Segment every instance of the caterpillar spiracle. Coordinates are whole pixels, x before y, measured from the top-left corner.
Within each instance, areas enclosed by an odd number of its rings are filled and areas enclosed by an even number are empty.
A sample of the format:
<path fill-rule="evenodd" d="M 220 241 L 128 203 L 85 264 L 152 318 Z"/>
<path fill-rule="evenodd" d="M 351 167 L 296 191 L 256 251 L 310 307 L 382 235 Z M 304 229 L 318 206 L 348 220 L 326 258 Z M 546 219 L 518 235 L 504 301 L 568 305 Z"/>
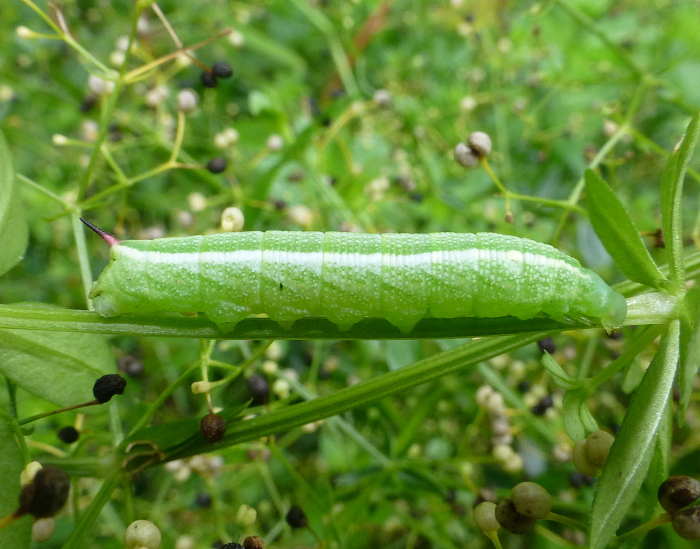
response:
<path fill-rule="evenodd" d="M 129 240 L 120 242 L 93 226 L 111 245 L 110 261 L 89 294 L 98 314 L 109 317 L 126 313 L 147 314 L 162 311 L 204 313 L 225 332 L 252 313 L 262 313 L 286 327 L 303 317 L 325 317 L 343 330 L 366 318 L 383 318 L 406 333 L 422 318 L 489 317 L 513 316 L 523 320 L 543 315 L 558 319 L 598 319 L 609 330 L 622 324 L 626 316 L 626 300 L 611 288 L 594 272 L 582 267 L 578 261 L 552 247 L 527 239 L 488 233 L 379 234 L 279 231 L 228 233 L 148 240 Z"/>

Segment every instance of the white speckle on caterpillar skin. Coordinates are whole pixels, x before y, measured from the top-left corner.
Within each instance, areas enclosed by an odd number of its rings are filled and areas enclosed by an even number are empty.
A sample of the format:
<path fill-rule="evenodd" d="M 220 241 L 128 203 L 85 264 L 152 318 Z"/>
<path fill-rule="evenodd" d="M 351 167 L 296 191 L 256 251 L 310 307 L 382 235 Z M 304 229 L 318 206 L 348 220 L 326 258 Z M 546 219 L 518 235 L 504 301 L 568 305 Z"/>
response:
<path fill-rule="evenodd" d="M 624 299 L 609 288 L 595 273 L 584 268 L 574 259 L 549 246 L 525 239 L 488 233 L 469 234 L 437 233 L 428 235 L 295 232 L 270 231 L 233 233 L 143 241 L 125 241 L 112 247 L 111 262 L 94 287 L 92 294 L 97 312 L 104 315 L 166 311 L 197 311 L 206 313 L 217 324 L 228 329 L 251 313 L 262 313 L 288 327 L 297 319 L 310 316 L 324 316 L 344 329 L 365 318 L 384 318 L 406 332 L 425 316 L 448 318 L 463 316 L 492 317 L 512 315 L 524 320 L 542 314 L 557 318 L 569 315 L 602 319 L 606 327 L 619 325 L 625 317 Z"/>

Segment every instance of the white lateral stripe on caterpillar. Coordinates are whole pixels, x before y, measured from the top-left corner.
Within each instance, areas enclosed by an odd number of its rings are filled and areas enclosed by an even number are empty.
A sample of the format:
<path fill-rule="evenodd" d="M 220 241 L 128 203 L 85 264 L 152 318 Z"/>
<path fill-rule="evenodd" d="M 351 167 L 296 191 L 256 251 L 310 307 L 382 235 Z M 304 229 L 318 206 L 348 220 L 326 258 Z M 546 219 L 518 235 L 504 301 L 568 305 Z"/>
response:
<path fill-rule="evenodd" d="M 558 319 L 566 316 L 600 318 L 606 327 L 619 326 L 626 316 L 626 302 L 594 273 L 553 247 L 525 239 L 488 233 L 468 234 L 449 233 L 364 235 L 354 233 L 280 232 L 281 231 L 218 234 L 147 241 L 126 241 L 112 246 L 111 261 L 91 292 L 97 312 L 106 316 L 128 313 L 151 313 L 159 311 L 204 311 L 218 325 L 226 329 L 251 313 L 266 313 L 270 318 L 286 325 L 304 316 L 323 316 L 344 328 L 367 317 L 382 317 L 407 332 L 424 316 L 451 318 L 459 316 L 497 317 L 511 315 L 525 320 L 542 313 Z"/>
<path fill-rule="evenodd" d="M 127 247 L 122 247 L 119 252 L 130 259 L 141 260 L 147 259 L 150 263 L 173 264 L 191 264 L 197 262 L 208 262 L 221 264 L 230 263 L 238 263 L 251 264 L 266 258 L 266 251 L 256 252 L 245 250 L 239 250 L 220 252 L 201 252 L 173 253 L 145 251 Z M 504 253 L 507 260 L 516 263 L 526 263 L 535 264 L 554 269 L 564 269 L 577 276 L 583 278 L 587 277 L 581 270 L 559 259 L 529 252 L 523 253 L 515 250 L 511 250 Z M 417 254 L 383 254 L 379 253 L 363 254 L 358 254 L 364 263 L 376 263 L 380 261 L 385 265 L 391 265 L 396 263 L 396 258 L 401 257 L 405 263 L 437 262 L 442 260 L 440 250 Z M 322 260 L 337 263 L 348 254 L 317 252 L 286 252 L 286 261 L 291 264 L 300 265 Z M 475 249 L 452 251 L 453 260 L 466 262 L 478 259 L 483 260 L 494 259 L 488 250 Z"/>

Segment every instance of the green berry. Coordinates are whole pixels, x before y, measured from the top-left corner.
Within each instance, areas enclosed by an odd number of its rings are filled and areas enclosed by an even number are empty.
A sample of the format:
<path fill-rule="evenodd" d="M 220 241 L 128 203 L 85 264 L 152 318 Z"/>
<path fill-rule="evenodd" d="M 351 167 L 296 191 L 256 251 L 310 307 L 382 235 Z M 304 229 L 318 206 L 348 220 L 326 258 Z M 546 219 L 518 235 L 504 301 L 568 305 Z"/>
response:
<path fill-rule="evenodd" d="M 496 519 L 495 513 L 496 509 L 496 504 L 492 502 L 481 502 L 474 510 L 474 519 L 478 527 L 485 532 L 491 532 L 499 529 L 500 525 Z"/>
<path fill-rule="evenodd" d="M 519 513 L 510 499 L 504 498 L 499 501 L 495 510 L 495 517 L 498 523 L 507 531 L 514 534 L 524 534 L 533 530 L 536 524 L 536 519 L 525 516 Z"/>
<path fill-rule="evenodd" d="M 513 487 L 511 494 L 511 499 L 518 513 L 529 518 L 539 519 L 543 519 L 548 516 L 551 511 L 552 505 L 552 499 L 547 490 L 537 483 L 529 482 L 522 482 Z"/>
<path fill-rule="evenodd" d="M 125 543 L 127 549 L 158 549 L 161 542 L 161 533 L 157 526 L 152 522 L 145 520 L 138 520 L 131 523 L 128 527 L 125 534 Z"/>
<path fill-rule="evenodd" d="M 591 477 L 597 477 L 600 473 L 600 469 L 591 463 L 586 452 L 586 448 L 587 442 L 585 438 L 576 442 L 572 452 L 572 461 L 577 470 L 584 475 Z"/>
<path fill-rule="evenodd" d="M 592 433 L 586 438 L 586 452 L 589 462 L 596 467 L 602 467 L 606 460 L 612 445 L 614 441 L 614 437 L 610 434 L 604 431 L 599 430 Z"/>

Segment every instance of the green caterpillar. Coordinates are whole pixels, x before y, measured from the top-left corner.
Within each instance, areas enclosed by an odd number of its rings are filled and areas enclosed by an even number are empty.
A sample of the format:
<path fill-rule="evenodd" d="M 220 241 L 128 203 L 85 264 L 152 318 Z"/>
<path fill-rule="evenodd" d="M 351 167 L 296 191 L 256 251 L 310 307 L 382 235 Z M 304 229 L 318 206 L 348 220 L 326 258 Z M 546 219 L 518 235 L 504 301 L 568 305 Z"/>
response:
<path fill-rule="evenodd" d="M 109 263 L 89 294 L 98 313 L 107 317 L 126 313 L 143 314 L 164 311 L 182 312 L 191 311 L 203 312 L 224 331 L 252 313 L 263 313 L 286 327 L 303 317 L 325 317 L 345 330 L 364 318 L 383 318 L 407 333 L 421 318 L 488 317 L 513 316 L 525 320 L 543 314 L 554 318 L 599 319 L 608 330 L 621 325 L 626 316 L 626 301 L 595 273 L 582 267 L 579 262 L 550 246 L 521 238 L 488 233 L 372 234 L 271 231 L 215 234 L 189 237 L 120 242 L 94 227 L 112 245 Z"/>

